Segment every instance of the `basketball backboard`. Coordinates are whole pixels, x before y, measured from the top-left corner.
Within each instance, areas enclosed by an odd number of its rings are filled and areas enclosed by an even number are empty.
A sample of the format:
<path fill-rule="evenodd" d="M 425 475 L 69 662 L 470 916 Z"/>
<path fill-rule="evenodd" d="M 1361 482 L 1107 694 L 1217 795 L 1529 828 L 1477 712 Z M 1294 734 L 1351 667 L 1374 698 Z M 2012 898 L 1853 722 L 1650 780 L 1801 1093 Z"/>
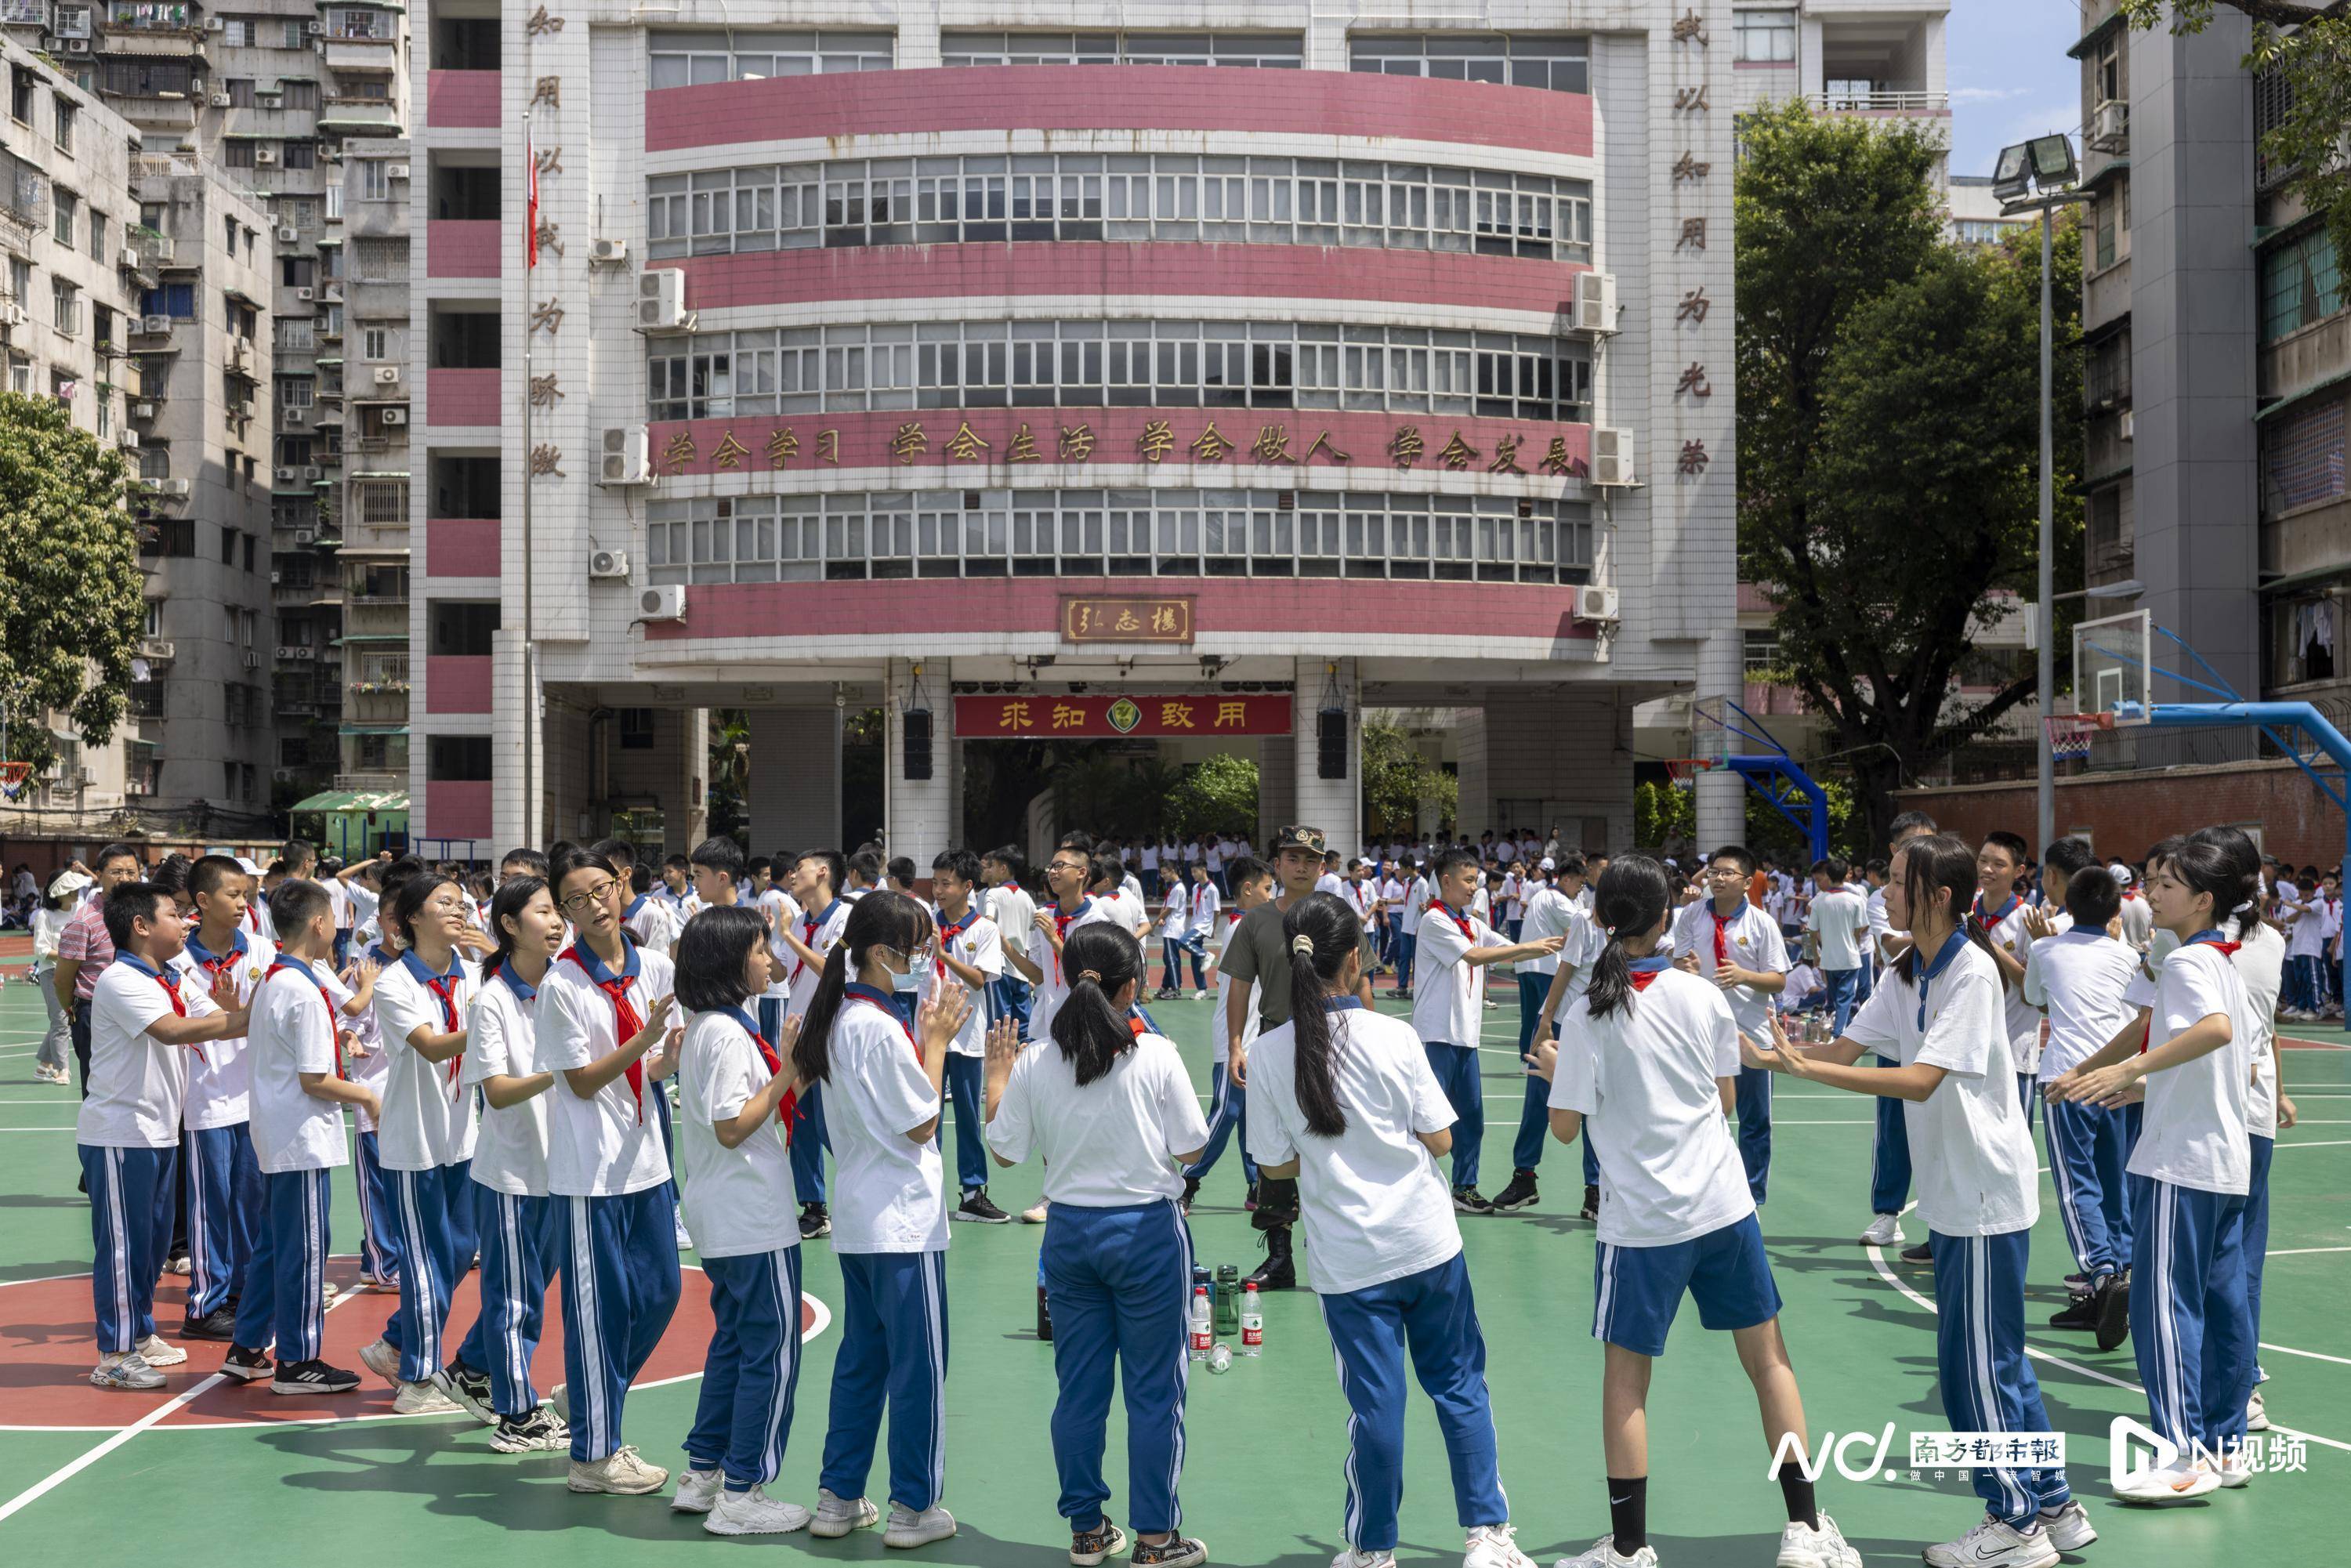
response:
<path fill-rule="evenodd" d="M 1695 698 L 1692 706 L 1690 758 L 1714 766 L 1722 765 L 1729 752 L 1729 735 L 1728 698 L 1718 695 Z"/>
<path fill-rule="evenodd" d="M 2145 610 L 2077 623 L 2074 629 L 2074 685 L 2076 713 L 2083 715 L 2109 715 L 2115 727 L 2143 725 L 2149 721 L 2152 643 L 2152 612 Z"/>

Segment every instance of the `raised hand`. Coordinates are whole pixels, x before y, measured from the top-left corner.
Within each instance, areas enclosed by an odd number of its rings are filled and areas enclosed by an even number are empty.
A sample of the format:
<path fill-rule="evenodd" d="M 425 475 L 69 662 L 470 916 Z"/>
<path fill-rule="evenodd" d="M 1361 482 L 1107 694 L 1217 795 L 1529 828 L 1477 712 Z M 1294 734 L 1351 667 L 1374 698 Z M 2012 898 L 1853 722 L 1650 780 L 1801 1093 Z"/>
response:
<path fill-rule="evenodd" d="M 973 1005 L 969 990 L 957 981 L 950 979 L 937 986 L 931 996 L 917 1009 L 917 1027 L 925 1048 L 943 1047 L 957 1036 L 971 1013 Z"/>

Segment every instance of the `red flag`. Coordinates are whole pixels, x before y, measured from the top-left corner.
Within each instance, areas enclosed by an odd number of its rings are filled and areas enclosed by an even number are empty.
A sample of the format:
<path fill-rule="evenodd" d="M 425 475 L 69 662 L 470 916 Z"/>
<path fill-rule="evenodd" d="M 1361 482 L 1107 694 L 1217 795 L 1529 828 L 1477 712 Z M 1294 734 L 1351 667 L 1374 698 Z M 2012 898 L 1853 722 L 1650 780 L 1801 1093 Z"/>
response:
<path fill-rule="evenodd" d="M 538 178 L 534 141 L 530 128 L 526 126 L 526 170 L 527 173 L 526 240 L 527 270 L 535 267 L 539 256 L 537 236 L 538 204 Z"/>

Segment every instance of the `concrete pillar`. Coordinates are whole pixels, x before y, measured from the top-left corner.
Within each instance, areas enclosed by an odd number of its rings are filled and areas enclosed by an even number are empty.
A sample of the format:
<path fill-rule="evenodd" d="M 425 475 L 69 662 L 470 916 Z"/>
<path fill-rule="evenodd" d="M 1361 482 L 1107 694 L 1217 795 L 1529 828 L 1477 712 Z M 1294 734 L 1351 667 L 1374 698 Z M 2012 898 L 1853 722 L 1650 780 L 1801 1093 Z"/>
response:
<path fill-rule="evenodd" d="M 1361 698 L 1354 661 L 1300 659 L 1296 663 L 1293 734 L 1296 822 L 1322 828 L 1329 846 L 1350 855 L 1361 848 Z M 1335 779 L 1322 779 L 1318 763 L 1320 711 L 1334 681 L 1338 702 L 1346 716 L 1345 776 Z"/>
<path fill-rule="evenodd" d="M 778 852 L 841 847 L 840 710 L 826 706 L 752 710 L 747 716 L 750 730 L 748 806 L 752 853 L 771 855 Z"/>
<path fill-rule="evenodd" d="M 509 847 L 545 846 L 551 835 L 547 832 L 544 799 L 548 775 L 539 692 L 519 632 L 500 631 L 493 637 L 493 831 L 501 856 Z M 432 831 L 424 814 L 427 800 L 427 746 L 423 736 L 412 732 L 410 756 L 411 831 L 420 836 Z"/>
<path fill-rule="evenodd" d="M 1632 837 L 1633 756 L 1630 742 L 1631 704 L 1614 685 L 1489 687 L 1484 695 L 1482 763 L 1489 821 L 1472 831 L 1531 831 L 1545 838 L 1556 827 L 1563 842 L 1579 848 L 1630 844 Z M 1468 770 L 1465 755 L 1462 791 L 1467 810 Z"/>
<path fill-rule="evenodd" d="M 1259 773 L 1259 831 L 1252 841 L 1262 851 L 1279 828 L 1299 822 L 1295 774 L 1300 746 L 1291 736 L 1266 736 L 1258 739 Z"/>
<path fill-rule="evenodd" d="M 680 737 L 674 763 L 674 781 L 664 789 L 664 853 L 688 853 L 708 835 L 709 744 L 709 710 L 696 707 L 680 713 Z"/>
<path fill-rule="evenodd" d="M 1488 761 L 1489 727 L 1487 711 L 1482 706 L 1456 709 L 1458 800 L 1455 832 L 1474 838 L 1497 825 L 1492 820 L 1492 795 Z"/>
<path fill-rule="evenodd" d="M 1696 779 L 1695 818 L 1698 853 L 1710 853 L 1714 848 L 1745 841 L 1744 784 L 1736 775 L 1722 768 L 1700 772 Z M 1736 701 L 1743 692 L 1744 667 L 1741 632 L 1733 625 L 1717 630 L 1699 643 L 1696 688 L 1698 697 L 1723 696 Z M 1736 737 L 1729 743 L 1737 749 Z"/>
<path fill-rule="evenodd" d="M 928 876 L 931 859 L 959 838 L 960 823 L 948 732 L 952 727 L 952 713 L 943 681 L 935 674 L 923 679 L 917 695 L 915 664 L 907 660 L 890 660 L 884 703 L 884 841 L 889 857 L 906 855 L 914 861 L 918 876 Z M 909 780 L 905 776 L 904 716 L 911 700 L 932 712 L 931 778 Z"/>

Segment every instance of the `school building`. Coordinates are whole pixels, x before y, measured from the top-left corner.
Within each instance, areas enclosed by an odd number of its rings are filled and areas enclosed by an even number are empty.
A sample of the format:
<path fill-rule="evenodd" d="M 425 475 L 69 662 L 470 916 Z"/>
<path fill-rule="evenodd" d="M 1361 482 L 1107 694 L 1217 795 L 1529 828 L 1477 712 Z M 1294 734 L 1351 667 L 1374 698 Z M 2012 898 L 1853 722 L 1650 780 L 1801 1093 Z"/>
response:
<path fill-rule="evenodd" d="M 701 834 L 711 711 L 747 710 L 752 842 L 761 851 L 839 838 L 843 788 L 879 789 L 891 849 L 922 857 L 963 837 L 962 783 L 973 750 L 1009 737 L 1103 737 L 1179 761 L 1227 750 L 1259 760 L 1265 821 L 1305 820 L 1357 838 L 1357 733 L 1365 708 L 1444 708 L 1460 715 L 1461 826 L 1574 822 L 1593 843 L 1629 839 L 1635 704 L 1681 689 L 1737 690 L 1730 190 L 1739 28 L 1728 0 L 1437 5 L 1400 18 L 1298 3 L 1133 5 L 1117 29 L 1071 4 L 795 4 L 747 19 L 710 0 L 650 12 L 611 0 L 550 0 L 502 9 L 496 43 L 443 70 L 441 5 L 410 151 L 420 181 L 498 148 L 500 245 L 486 254 L 473 219 L 418 223 L 413 344 L 443 346 L 413 378 L 410 832 L 425 852 L 460 854 L 626 824 L 674 851 Z M 881 707 L 887 737 L 881 779 L 843 785 L 842 716 Z M 1735 825 L 1738 785 L 1708 779 L 1700 809 Z"/>

